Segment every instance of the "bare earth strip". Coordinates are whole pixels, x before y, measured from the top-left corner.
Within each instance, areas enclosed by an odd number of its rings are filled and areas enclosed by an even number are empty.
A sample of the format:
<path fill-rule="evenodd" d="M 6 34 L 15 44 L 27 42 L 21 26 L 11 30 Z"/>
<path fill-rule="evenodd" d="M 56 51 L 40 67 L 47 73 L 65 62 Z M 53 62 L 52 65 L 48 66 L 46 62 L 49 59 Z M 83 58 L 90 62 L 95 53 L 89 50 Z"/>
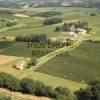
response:
<path fill-rule="evenodd" d="M 0 88 L 0 94 L 4 94 L 8 96 L 10 96 L 15 99 L 18 100 L 51 100 L 49 98 L 43 97 L 39 97 L 30 95 L 26 95 L 18 92 L 12 92 L 6 89 Z"/>
<path fill-rule="evenodd" d="M 0 65 L 8 63 L 13 61 L 17 59 L 16 57 L 12 56 L 10 56 L 0 55 Z"/>

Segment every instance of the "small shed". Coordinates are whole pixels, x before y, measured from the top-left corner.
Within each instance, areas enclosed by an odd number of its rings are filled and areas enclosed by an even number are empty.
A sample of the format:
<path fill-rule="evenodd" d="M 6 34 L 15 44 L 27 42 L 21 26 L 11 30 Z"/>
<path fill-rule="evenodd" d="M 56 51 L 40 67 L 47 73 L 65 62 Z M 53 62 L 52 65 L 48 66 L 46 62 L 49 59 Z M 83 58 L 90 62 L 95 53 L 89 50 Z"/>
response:
<path fill-rule="evenodd" d="M 23 70 L 25 68 L 26 64 L 26 62 L 24 60 L 19 62 L 16 64 L 16 69 Z"/>

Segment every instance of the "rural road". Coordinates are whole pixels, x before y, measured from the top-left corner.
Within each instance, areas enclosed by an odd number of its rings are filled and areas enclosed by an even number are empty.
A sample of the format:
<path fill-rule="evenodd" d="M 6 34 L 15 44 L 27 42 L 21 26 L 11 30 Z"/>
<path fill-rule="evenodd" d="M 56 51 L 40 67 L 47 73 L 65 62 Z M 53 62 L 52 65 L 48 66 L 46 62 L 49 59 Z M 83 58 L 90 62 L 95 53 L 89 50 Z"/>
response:
<path fill-rule="evenodd" d="M 42 65 L 46 63 L 47 62 L 49 62 L 47 61 L 53 58 L 57 56 L 56 55 L 63 53 L 67 51 L 71 51 L 72 50 L 81 44 L 82 41 L 86 39 L 84 37 L 87 35 L 82 35 L 84 36 L 80 36 L 75 43 L 70 46 L 66 46 L 62 48 L 56 50 L 38 59 L 38 61 L 37 65 L 33 67 L 33 70 L 35 70 L 41 66 Z"/>

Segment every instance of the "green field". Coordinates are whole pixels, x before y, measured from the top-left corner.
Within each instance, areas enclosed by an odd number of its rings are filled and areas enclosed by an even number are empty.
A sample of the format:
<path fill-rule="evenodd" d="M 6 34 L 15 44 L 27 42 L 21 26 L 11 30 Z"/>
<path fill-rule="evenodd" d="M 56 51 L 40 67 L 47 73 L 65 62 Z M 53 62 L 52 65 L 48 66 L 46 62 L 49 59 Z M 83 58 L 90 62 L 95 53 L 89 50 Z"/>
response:
<path fill-rule="evenodd" d="M 58 56 L 52 59 L 34 71 L 32 70 L 34 69 L 29 69 L 19 70 L 12 68 L 12 65 L 19 61 L 20 59 L 17 61 L 13 61 L 6 64 L 0 65 L 0 71 L 6 72 L 11 74 L 15 76 L 20 79 L 26 77 L 34 79 L 32 80 L 37 80 L 41 81 L 47 85 L 49 85 L 53 87 L 56 87 L 60 85 L 64 87 L 68 87 L 70 90 L 74 91 L 82 87 L 84 88 L 88 85 L 84 84 L 85 83 L 89 81 L 90 80 L 96 79 L 100 80 L 100 72 L 99 74 L 100 66 L 100 43 L 93 43 L 85 41 L 78 47 L 75 50 L 71 51 L 69 56 L 61 57 Z M 0 14 L 0 19 L 4 19 L 7 21 L 3 22 L 4 21 L 0 20 L 0 36 L 3 36 L 14 37 L 22 35 L 22 36 L 34 34 L 45 34 L 49 37 L 59 37 L 63 36 L 62 32 L 56 32 L 54 31 L 56 27 L 66 22 L 79 21 L 87 21 L 89 25 L 90 29 L 91 27 L 92 29 L 88 36 L 86 37 L 87 39 L 100 40 L 100 10 L 95 8 L 86 8 L 66 7 L 61 7 L 59 8 L 33 8 L 30 12 L 29 10 L 19 14 L 27 15 L 30 17 L 27 17 L 27 18 L 15 16 L 11 14 L 11 15 Z M 56 50 L 56 48 L 52 48 L 52 49 L 46 47 L 44 48 L 30 48 L 29 50 L 27 43 L 23 42 L 18 42 L 10 40 L 11 41 L 0 40 L 0 55 L 14 56 L 19 57 L 24 57 L 26 58 L 31 56 L 32 51 L 52 51 Z M 36 14 L 41 12 L 45 12 L 48 11 L 57 11 L 62 13 L 62 15 L 58 15 L 57 17 L 61 17 L 63 19 L 63 23 L 47 26 L 43 26 L 43 21 L 47 18 L 45 17 L 33 16 L 33 17 L 29 15 L 31 15 Z M 13 27 L 6 27 L 6 23 L 10 20 L 12 20 L 16 19 L 18 24 Z M 90 17 L 90 14 L 92 13 L 96 13 L 98 15 Z M 42 57 L 43 55 L 41 56 L 36 56 L 38 59 L 38 57 Z"/>
<path fill-rule="evenodd" d="M 44 73 L 55 76 L 61 77 L 67 79 L 76 81 L 81 82 L 83 81 L 86 82 L 90 80 L 96 79 L 100 80 L 100 72 L 99 74 L 100 66 L 99 68 L 100 64 L 100 43 L 83 42 L 81 45 L 71 52 L 69 56 L 65 56 L 65 57 L 62 56 L 56 57 L 50 60 L 50 61 L 43 65 L 39 68 L 36 71 Z"/>
<path fill-rule="evenodd" d="M 16 26 L 14 29 L 10 29 L 7 31 L 0 32 L 0 35 L 13 36 L 23 35 L 36 34 L 47 34 L 49 36 L 57 36 L 62 35 L 58 32 L 56 32 L 54 31 L 56 26 L 53 25 L 49 26 L 43 26 L 42 24 L 45 18 L 37 16 L 38 17 L 31 17 L 25 18 L 13 16 L 11 15 L 12 16 L 8 15 L 10 16 L 6 19 L 14 19 L 14 18 L 18 20 L 18 23 L 24 25 L 16 29 Z M 84 20 L 89 22 L 89 25 L 94 28 L 94 29 L 99 28 L 99 16 L 100 18 L 99 10 L 95 8 L 90 8 L 92 9 L 86 8 L 74 8 L 68 7 L 70 8 L 65 8 L 61 7 L 63 8 L 45 8 L 47 9 L 43 8 L 35 8 L 30 12 L 26 12 L 22 14 L 26 14 L 28 15 L 32 14 L 35 14 L 40 12 L 53 11 L 57 11 L 62 13 L 62 15 L 59 15 L 57 16 L 62 18 L 64 22 L 74 20 L 81 20 L 85 21 Z M 88 15 L 93 12 L 96 12 L 97 14 L 97 16 L 91 17 Z M 3 17 L 0 18 L 4 18 L 4 16 L 2 15 Z M 97 29 L 96 32 L 98 32 Z"/>
<path fill-rule="evenodd" d="M 0 54 L 3 55 L 13 56 L 24 57 L 31 57 L 31 56 L 35 57 L 39 57 L 44 56 L 44 55 L 53 51 L 57 49 L 56 47 L 54 48 L 49 48 L 47 44 L 45 44 L 45 47 L 43 47 L 41 46 L 40 48 L 40 44 L 37 44 L 35 47 L 35 45 L 32 47 L 28 48 L 28 43 L 26 42 L 22 42 L 8 41 L 1 41 L 0 44 Z M 34 53 L 32 56 L 32 51 Z"/>

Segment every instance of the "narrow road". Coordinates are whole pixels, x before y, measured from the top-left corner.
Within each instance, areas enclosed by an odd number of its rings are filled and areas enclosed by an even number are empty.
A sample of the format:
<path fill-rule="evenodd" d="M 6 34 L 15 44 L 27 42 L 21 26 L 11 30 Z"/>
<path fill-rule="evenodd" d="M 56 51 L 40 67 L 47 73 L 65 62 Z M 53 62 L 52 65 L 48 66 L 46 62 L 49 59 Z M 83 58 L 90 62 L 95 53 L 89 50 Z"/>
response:
<path fill-rule="evenodd" d="M 51 59 L 55 57 L 57 56 L 55 55 L 58 55 L 67 51 L 70 51 L 74 49 L 81 44 L 82 41 L 86 39 L 84 37 L 86 36 L 80 36 L 76 42 L 70 46 L 66 46 L 62 48 L 56 50 L 38 59 L 38 61 L 37 65 L 33 67 L 33 70 L 35 70 L 41 66 L 42 65 L 49 61 Z"/>

